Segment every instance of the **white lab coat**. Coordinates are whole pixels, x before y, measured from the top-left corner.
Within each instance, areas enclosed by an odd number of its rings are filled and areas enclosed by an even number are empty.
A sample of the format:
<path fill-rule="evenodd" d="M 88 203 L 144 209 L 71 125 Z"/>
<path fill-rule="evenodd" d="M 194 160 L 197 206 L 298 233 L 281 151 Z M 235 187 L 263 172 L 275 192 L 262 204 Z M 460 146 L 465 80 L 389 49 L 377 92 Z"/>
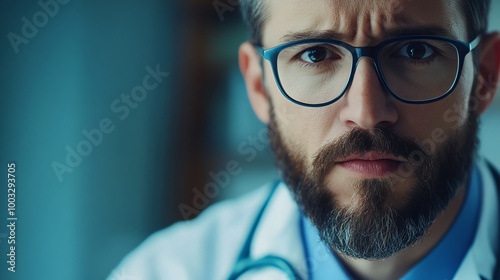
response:
<path fill-rule="evenodd" d="M 244 197 L 219 203 L 210 207 L 194 220 L 177 223 L 170 227 L 154 234 L 125 258 L 119 266 L 109 275 L 108 280 L 191 279 L 227 279 L 232 270 L 238 255 L 248 235 L 248 232 L 270 191 L 270 185 L 259 189 Z M 251 254 L 252 258 L 259 258 L 270 254 L 280 256 L 289 261 L 306 280 L 307 270 L 299 225 L 299 211 L 286 186 L 282 183 L 276 190 L 260 221 L 252 241 Z M 479 160 L 478 164 L 483 184 L 483 202 L 477 235 L 454 279 L 465 280 L 480 279 L 479 275 L 491 280 L 496 260 L 499 236 L 498 228 L 499 214 L 497 192 L 491 173 L 483 161 Z M 320 262 L 322 257 L 319 253 L 309 261 Z M 275 279 L 261 275 L 256 279 Z M 428 279 L 433 279 L 431 274 Z"/>

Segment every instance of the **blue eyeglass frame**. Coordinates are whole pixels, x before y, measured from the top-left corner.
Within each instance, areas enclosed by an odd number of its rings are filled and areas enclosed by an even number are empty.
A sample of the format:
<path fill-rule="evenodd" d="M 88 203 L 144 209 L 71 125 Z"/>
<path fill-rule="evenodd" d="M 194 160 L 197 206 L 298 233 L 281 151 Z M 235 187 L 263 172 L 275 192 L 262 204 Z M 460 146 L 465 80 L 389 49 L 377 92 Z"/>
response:
<path fill-rule="evenodd" d="M 459 82 L 463 67 L 464 62 L 466 55 L 476 48 L 479 44 L 481 36 L 478 36 L 469 43 L 444 37 L 424 35 L 417 35 L 413 36 L 402 36 L 393 38 L 383 41 L 378 44 L 373 46 L 355 47 L 342 41 L 326 39 L 306 39 L 286 43 L 267 49 L 255 43 L 254 47 L 260 56 L 269 61 L 271 64 L 275 80 L 281 92 L 287 99 L 296 104 L 308 107 L 321 107 L 329 105 L 340 99 L 351 86 L 359 60 L 363 57 L 369 57 L 373 60 L 378 77 L 384 88 L 388 91 L 398 100 L 405 103 L 414 104 L 424 104 L 438 101 L 448 96 L 455 88 Z M 437 97 L 429 99 L 417 101 L 407 100 L 400 97 L 390 89 L 380 67 L 380 53 L 383 48 L 388 45 L 395 42 L 405 40 L 430 40 L 428 39 L 446 42 L 452 44 L 456 49 L 458 53 L 458 67 L 454 81 L 452 85 L 447 92 Z M 309 43 L 331 44 L 343 47 L 351 53 L 353 61 L 350 75 L 345 87 L 339 95 L 330 101 L 318 104 L 311 104 L 298 101 L 289 96 L 284 89 L 279 78 L 278 69 L 278 57 L 281 51 L 291 46 L 302 44 L 311 44 Z"/>

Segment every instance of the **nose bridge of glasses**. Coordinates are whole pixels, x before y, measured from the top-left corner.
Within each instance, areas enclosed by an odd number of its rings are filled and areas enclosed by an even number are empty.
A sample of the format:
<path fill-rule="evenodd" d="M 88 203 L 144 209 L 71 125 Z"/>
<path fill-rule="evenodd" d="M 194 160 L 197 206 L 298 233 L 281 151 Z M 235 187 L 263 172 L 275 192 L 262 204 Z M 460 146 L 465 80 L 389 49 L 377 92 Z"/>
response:
<path fill-rule="evenodd" d="M 365 47 L 358 47 L 354 48 L 355 52 L 355 56 L 354 61 L 355 65 L 354 68 L 354 72 L 356 72 L 357 66 L 358 66 L 360 61 L 363 57 L 371 59 L 372 63 L 381 83 L 380 71 L 378 63 L 377 54 L 378 56 L 378 48 L 375 46 L 367 46 Z M 355 73 L 352 74 L 355 75 Z"/>
<path fill-rule="evenodd" d="M 365 47 L 357 47 L 353 50 L 355 50 L 355 55 L 354 64 L 355 62 L 354 70 L 352 74 L 354 76 L 360 61 L 363 57 L 371 59 L 372 64 L 377 75 L 380 83 L 384 85 L 383 79 L 381 75 L 381 70 L 379 65 L 378 64 L 378 60 L 377 56 L 378 54 L 378 50 L 377 46 L 369 46 Z"/>
<path fill-rule="evenodd" d="M 368 46 L 364 47 L 358 47 L 354 48 L 355 52 L 355 60 L 357 64 L 361 58 L 364 57 L 368 57 L 372 59 L 375 62 L 377 59 L 378 48 L 375 46 Z"/>

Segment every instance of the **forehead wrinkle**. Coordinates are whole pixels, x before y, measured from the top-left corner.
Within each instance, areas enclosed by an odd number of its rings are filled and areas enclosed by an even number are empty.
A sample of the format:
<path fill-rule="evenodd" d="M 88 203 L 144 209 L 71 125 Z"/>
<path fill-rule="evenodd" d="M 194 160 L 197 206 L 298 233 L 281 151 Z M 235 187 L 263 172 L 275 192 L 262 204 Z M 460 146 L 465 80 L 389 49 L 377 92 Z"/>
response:
<path fill-rule="evenodd" d="M 380 39 L 388 37 L 390 29 L 401 26 L 398 16 L 392 4 L 386 4 L 389 3 L 394 3 L 394 1 L 385 1 L 381 6 L 380 2 L 376 3 L 368 1 L 357 2 L 358 6 L 359 16 L 353 18 L 358 19 L 350 25 L 353 26 L 351 33 L 351 42 L 361 44 L 370 44 L 381 40 Z"/>
<path fill-rule="evenodd" d="M 343 41 L 355 46 L 373 45 L 383 40 L 394 36 L 394 29 L 413 29 L 433 26 L 449 30 L 452 38 L 461 39 L 460 22 L 457 22 L 457 14 L 463 17 L 461 11 L 457 7 L 456 0 L 445 0 L 433 2 L 418 0 L 389 0 L 385 1 L 345 0 L 267 0 L 269 13 L 268 22 L 274 27 L 272 32 L 264 33 L 263 47 L 270 47 L 275 46 L 285 41 L 279 39 L 289 34 L 314 31 L 319 32 L 331 31 L 342 35 Z M 422 35 L 426 32 L 418 32 Z"/>
<path fill-rule="evenodd" d="M 384 38 L 388 37 L 390 30 L 403 25 L 402 16 L 394 8 L 394 4 L 389 4 L 399 0 L 387 1 L 380 5 L 380 2 L 362 1 L 345 1 L 325 0 L 326 6 L 322 13 L 328 13 L 328 16 L 319 16 L 315 17 L 313 26 L 319 30 L 331 30 L 342 34 L 345 41 L 357 45 L 368 45 L 379 41 Z"/>

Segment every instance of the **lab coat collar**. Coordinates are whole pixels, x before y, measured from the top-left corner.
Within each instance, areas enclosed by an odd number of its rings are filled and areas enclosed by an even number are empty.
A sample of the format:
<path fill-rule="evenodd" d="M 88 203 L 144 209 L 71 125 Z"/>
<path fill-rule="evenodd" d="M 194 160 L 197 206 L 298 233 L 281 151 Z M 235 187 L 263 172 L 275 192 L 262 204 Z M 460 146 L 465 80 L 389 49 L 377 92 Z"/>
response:
<path fill-rule="evenodd" d="M 490 170 L 488 168 L 483 158 L 477 161 L 483 187 L 483 203 L 481 209 L 481 215 L 476 236 L 471 248 L 468 252 L 455 276 L 455 279 L 480 279 L 480 275 L 486 279 L 493 279 L 493 274 L 496 262 L 496 256 L 498 256 L 498 241 L 499 237 L 498 224 L 499 219 L 498 190 Z"/>
<path fill-rule="evenodd" d="M 307 279 L 307 266 L 305 260 L 305 256 L 300 227 L 300 211 L 288 188 L 284 183 L 280 183 L 269 203 L 260 221 L 254 236 L 250 253 L 251 259 L 259 259 L 268 255 L 272 255 L 281 257 L 289 261 L 290 263 L 297 271 L 303 279 Z M 264 274 L 255 279 L 272 279 L 271 276 L 266 277 Z"/>

